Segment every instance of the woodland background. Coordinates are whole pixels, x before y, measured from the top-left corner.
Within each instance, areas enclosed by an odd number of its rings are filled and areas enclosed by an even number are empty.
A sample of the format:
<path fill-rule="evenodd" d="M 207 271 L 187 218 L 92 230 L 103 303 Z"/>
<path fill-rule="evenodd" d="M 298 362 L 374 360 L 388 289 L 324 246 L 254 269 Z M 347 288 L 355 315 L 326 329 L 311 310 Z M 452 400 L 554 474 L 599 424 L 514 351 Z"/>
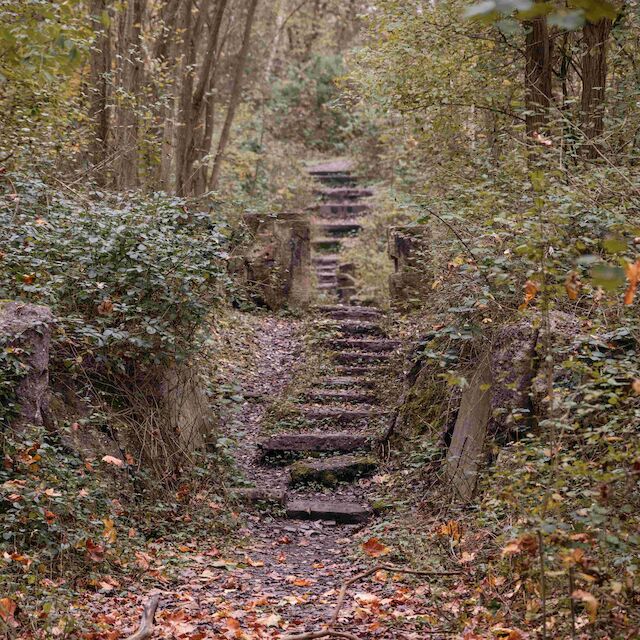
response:
<path fill-rule="evenodd" d="M 106 551 L 119 559 L 154 536 L 169 535 L 176 521 L 198 528 L 197 508 L 180 488 L 206 485 L 220 503 L 219 532 L 225 535 L 236 526 L 219 484 L 229 470 L 228 441 L 216 430 L 206 451 L 165 458 L 175 444 L 168 435 L 160 450 L 148 451 L 139 424 L 162 430 L 164 410 L 153 392 L 166 371 L 191 363 L 206 380 L 208 397 L 218 414 L 233 410 L 238 388 L 202 363 L 221 335 L 240 331 L 228 309 L 256 312 L 251 295 L 227 270 L 229 260 L 251 240 L 241 215 L 306 207 L 312 191 L 303 163 L 313 158 L 350 156 L 377 186 L 376 212 L 351 252 L 364 296 L 388 306 L 386 228 L 395 224 L 429 224 L 435 232 L 425 263 L 434 274 L 430 294 L 414 300 L 417 311 L 401 316 L 407 332 L 423 342 L 418 359 L 431 370 L 427 402 L 441 401 L 464 384 L 463 366 L 506 325 L 524 317 L 534 318 L 547 337 L 540 358 L 546 386 L 537 428 L 522 438 L 496 444 L 495 460 L 471 512 L 454 513 L 448 520 L 485 533 L 492 551 L 483 560 L 487 609 L 496 610 L 507 596 L 520 620 L 539 619 L 541 606 L 562 609 L 550 619 L 569 638 L 576 605 L 585 610 L 583 631 L 596 638 L 632 638 L 638 629 L 640 429 L 639 321 L 636 287 L 640 278 L 640 8 L 637 2 L 489 0 L 473 5 L 463 1 L 325 0 L 0 0 L 0 299 L 18 299 L 50 306 L 59 322 L 54 338 L 56 393 L 63 401 L 55 421 L 61 434 L 86 424 L 99 433 L 129 432 L 137 446 L 133 475 L 124 480 L 87 472 L 81 457 L 48 430 L 24 437 L 6 427 L 15 415 L 14 390 L 22 372 L 14 351 L 5 344 L 0 352 L 0 414 L 3 452 L 1 517 L 5 564 L 2 570 L 35 629 L 70 623 L 62 607 L 42 613 L 43 576 L 71 575 L 71 585 L 95 584 L 95 556 Z M 405 500 L 418 502 L 440 490 L 436 471 L 443 414 L 429 411 L 424 401 L 408 419 L 401 461 L 408 471 Z M 455 526 L 417 541 L 404 538 L 401 515 L 389 525 L 405 558 L 420 557 L 434 540 L 461 544 Z M 543 539 L 551 573 L 543 594 L 536 571 Z M 573 336 L 551 329 L 554 312 L 572 316 Z M 96 498 L 91 504 L 76 500 L 73 493 L 89 487 Z M 134 535 L 111 534 L 116 511 L 121 527 Z M 158 487 L 170 488 L 170 499 L 158 500 Z M 82 399 L 79 413 L 69 394 Z M 100 539 L 100 553 L 87 543 Z"/>

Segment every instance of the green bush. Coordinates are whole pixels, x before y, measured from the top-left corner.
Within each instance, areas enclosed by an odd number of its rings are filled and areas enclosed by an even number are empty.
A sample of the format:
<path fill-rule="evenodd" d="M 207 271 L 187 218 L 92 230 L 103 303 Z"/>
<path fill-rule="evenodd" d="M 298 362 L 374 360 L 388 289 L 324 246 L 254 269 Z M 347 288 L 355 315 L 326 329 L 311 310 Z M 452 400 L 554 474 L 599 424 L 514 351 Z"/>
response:
<path fill-rule="evenodd" d="M 19 299 L 51 307 L 60 324 L 63 340 L 76 356 L 89 355 L 112 367 L 134 358 L 137 362 L 157 363 L 184 358 L 194 348 L 194 336 L 221 292 L 220 284 L 225 272 L 225 222 L 213 220 L 208 213 L 190 212 L 182 200 L 161 195 L 110 198 L 96 192 L 94 201 L 71 199 L 36 180 L 22 176 L 11 176 L 11 188 L 0 199 L 0 206 L 6 211 L 0 220 L 0 239 L 2 267 L 0 271 L 0 298 Z"/>

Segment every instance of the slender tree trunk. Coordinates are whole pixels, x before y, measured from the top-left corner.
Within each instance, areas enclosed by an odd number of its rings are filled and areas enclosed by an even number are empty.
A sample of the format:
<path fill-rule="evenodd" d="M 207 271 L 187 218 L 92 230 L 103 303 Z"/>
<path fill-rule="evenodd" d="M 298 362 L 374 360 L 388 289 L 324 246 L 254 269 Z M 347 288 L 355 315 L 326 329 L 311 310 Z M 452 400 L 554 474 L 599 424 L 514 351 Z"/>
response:
<path fill-rule="evenodd" d="M 141 28 L 144 11 L 144 0 L 129 0 L 121 14 L 118 37 L 116 86 L 119 93 L 115 107 L 114 144 L 114 181 L 116 189 L 123 190 L 134 188 L 138 185 L 138 161 L 139 157 L 138 138 L 138 117 L 137 110 L 142 74 Z"/>
<path fill-rule="evenodd" d="M 548 124 L 548 114 L 552 93 L 552 47 L 547 23 L 546 16 L 540 16 L 526 23 L 527 28 L 525 56 L 525 104 L 527 112 L 526 119 L 526 129 L 528 136 L 542 132 Z"/>
<path fill-rule="evenodd" d="M 89 88 L 90 95 L 89 116 L 93 126 L 93 134 L 89 147 L 90 162 L 94 167 L 105 163 L 109 152 L 109 129 L 110 125 L 108 104 L 109 100 L 109 75 L 111 71 L 111 35 L 109 5 L 109 0 L 91 0 L 90 7 L 91 18 L 96 36 L 91 50 Z M 105 170 L 100 170 L 95 173 L 96 180 L 101 184 L 105 184 Z"/>
<path fill-rule="evenodd" d="M 604 118 L 607 72 L 607 47 L 612 25 L 611 20 L 605 18 L 596 23 L 587 23 L 583 28 L 583 40 L 584 52 L 582 58 L 582 93 L 581 100 L 582 130 L 587 142 L 584 148 L 584 155 L 588 158 L 595 158 L 599 155 L 598 151 L 600 144 L 598 140 L 604 132 Z"/>
<path fill-rule="evenodd" d="M 230 99 L 228 108 L 218 145 L 210 180 L 210 185 L 211 189 L 217 188 L 224 154 L 230 135 L 231 129 L 241 94 L 243 78 L 249 50 L 251 32 L 255 16 L 257 6 L 259 0 L 249 0 L 249 4 L 241 46 L 235 71 Z"/>

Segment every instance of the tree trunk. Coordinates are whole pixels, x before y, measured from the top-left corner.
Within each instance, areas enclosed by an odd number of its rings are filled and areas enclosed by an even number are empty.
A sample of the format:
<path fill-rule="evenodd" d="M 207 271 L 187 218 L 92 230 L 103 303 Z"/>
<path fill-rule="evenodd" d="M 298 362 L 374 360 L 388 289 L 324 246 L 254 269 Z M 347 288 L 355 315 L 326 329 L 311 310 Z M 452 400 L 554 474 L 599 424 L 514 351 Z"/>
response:
<path fill-rule="evenodd" d="M 584 148 L 584 155 L 588 158 L 596 158 L 599 154 L 599 144 L 598 140 L 604 132 L 604 118 L 607 71 L 607 47 L 612 25 L 611 20 L 605 18 L 596 23 L 587 23 L 583 28 L 583 42 L 584 52 L 582 58 L 582 93 L 581 100 L 582 130 L 587 142 Z"/>
<path fill-rule="evenodd" d="M 109 96 L 109 74 L 111 70 L 111 36 L 109 8 L 109 0 L 91 0 L 90 11 L 94 31 L 96 35 L 91 52 L 90 65 L 89 91 L 90 95 L 89 116 L 93 126 L 93 135 L 90 142 L 89 149 L 90 161 L 93 167 L 104 164 L 108 156 L 109 136 L 109 127 L 110 123 L 108 106 Z M 105 170 L 95 172 L 96 179 L 100 185 L 105 185 Z"/>
<path fill-rule="evenodd" d="M 548 114 L 552 93 L 552 46 L 549 34 L 546 16 L 540 16 L 526 23 L 527 28 L 525 56 L 525 104 L 527 112 L 526 119 L 526 129 L 528 136 L 542 132 L 548 124 Z"/>
<path fill-rule="evenodd" d="M 251 32 L 258 3 L 259 0 L 249 0 L 249 5 L 245 25 L 241 47 L 238 57 L 228 109 L 218 145 L 210 180 L 210 185 L 211 189 L 217 189 L 223 157 L 229 138 L 231 129 L 241 94 L 242 84 L 250 43 Z"/>
<path fill-rule="evenodd" d="M 118 101 L 115 107 L 114 144 L 115 157 L 114 162 L 114 181 L 116 189 L 125 190 L 138 186 L 138 160 L 139 156 L 138 137 L 138 117 L 137 110 L 142 74 L 141 28 L 144 11 L 144 0 L 129 0 L 120 17 L 117 54 L 118 66 L 116 74 L 116 86 L 119 92 Z"/>

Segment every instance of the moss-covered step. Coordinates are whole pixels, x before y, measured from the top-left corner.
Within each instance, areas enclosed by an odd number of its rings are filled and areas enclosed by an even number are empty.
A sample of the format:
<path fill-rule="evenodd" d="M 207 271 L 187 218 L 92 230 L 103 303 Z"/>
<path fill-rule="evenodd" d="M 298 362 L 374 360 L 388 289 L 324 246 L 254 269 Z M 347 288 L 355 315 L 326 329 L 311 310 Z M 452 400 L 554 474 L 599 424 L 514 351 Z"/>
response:
<path fill-rule="evenodd" d="M 337 364 L 376 364 L 388 362 L 393 356 L 387 352 L 379 352 L 375 353 L 354 351 L 356 352 L 335 352 L 332 357 Z"/>
<path fill-rule="evenodd" d="M 343 455 L 320 459 L 311 459 L 298 461 L 289 467 L 290 485 L 295 486 L 313 482 L 329 486 L 333 486 L 342 481 L 348 481 L 374 473 L 378 465 L 377 460 L 372 456 Z"/>
<path fill-rule="evenodd" d="M 354 524 L 366 522 L 372 516 L 373 512 L 370 506 L 352 502 L 327 501 L 311 500 L 291 500 L 286 503 L 285 509 L 287 517 L 293 519 L 316 520 L 329 520 L 344 524 Z"/>
<path fill-rule="evenodd" d="M 351 305 L 321 305 L 316 308 L 319 311 L 330 317 L 335 317 L 335 314 L 341 315 L 346 318 L 350 317 L 356 319 L 362 317 L 377 318 L 381 315 L 381 311 L 374 307 Z"/>
<path fill-rule="evenodd" d="M 301 409 L 302 414 L 306 420 L 310 422 L 317 421 L 329 421 L 335 424 L 369 423 L 367 422 L 384 417 L 389 413 L 378 409 L 364 408 L 320 407 L 303 407 Z"/>
<path fill-rule="evenodd" d="M 352 350 L 369 353 L 388 352 L 393 351 L 401 346 L 401 342 L 396 340 L 384 339 L 356 338 L 327 338 L 324 343 L 333 350 Z"/>
<path fill-rule="evenodd" d="M 337 237 L 319 237 L 311 241 L 311 244 L 314 249 L 320 250 L 339 249 L 341 245 L 341 239 Z"/>
<path fill-rule="evenodd" d="M 319 189 L 315 192 L 324 199 L 338 201 L 352 199 L 356 199 L 365 197 L 369 197 L 373 195 L 373 191 L 368 188 L 357 187 L 355 188 L 344 187 L 340 188 Z"/>
<path fill-rule="evenodd" d="M 338 388 L 351 389 L 372 389 L 376 386 L 374 381 L 365 377 L 357 376 L 337 376 L 333 377 L 326 377 L 315 380 L 313 384 L 317 387 L 324 387 L 333 389 Z"/>
<path fill-rule="evenodd" d="M 333 390 L 321 389 L 311 390 L 305 394 L 305 398 L 311 402 L 326 404 L 333 403 L 362 404 L 378 404 L 378 398 L 374 393 L 349 389 Z"/>
<path fill-rule="evenodd" d="M 344 219 L 339 221 L 325 222 L 318 223 L 319 230 L 328 237 L 333 237 L 346 235 L 356 233 L 362 229 L 362 225 L 358 222 L 353 220 Z"/>
<path fill-rule="evenodd" d="M 329 432 L 308 432 L 302 433 L 279 434 L 261 441 L 258 445 L 264 456 L 275 455 L 285 455 L 289 453 L 314 452 L 339 452 L 350 453 L 360 450 L 370 450 L 374 439 L 369 435 L 365 434 L 335 433 Z"/>

